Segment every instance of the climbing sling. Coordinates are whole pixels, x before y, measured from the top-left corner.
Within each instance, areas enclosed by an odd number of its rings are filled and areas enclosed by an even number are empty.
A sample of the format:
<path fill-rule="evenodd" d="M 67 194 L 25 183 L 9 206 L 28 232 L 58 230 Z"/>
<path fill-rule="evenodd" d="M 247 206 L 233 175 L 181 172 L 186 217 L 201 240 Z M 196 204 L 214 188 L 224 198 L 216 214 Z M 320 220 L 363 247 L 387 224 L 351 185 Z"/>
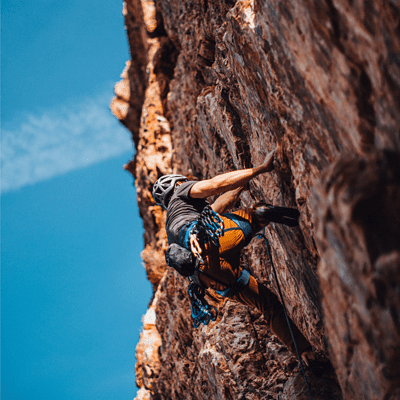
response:
<path fill-rule="evenodd" d="M 285 304 L 281 290 L 276 271 L 272 258 L 269 245 L 267 239 L 265 235 L 265 226 L 262 232 L 258 234 L 258 238 L 263 238 L 265 242 L 270 262 L 273 272 L 275 280 L 280 297 L 284 312 L 285 316 L 289 329 L 293 342 L 300 365 L 308 393 L 311 400 L 313 400 L 307 378 L 305 372 L 302 360 L 298 350 L 297 344 L 291 327 Z"/>

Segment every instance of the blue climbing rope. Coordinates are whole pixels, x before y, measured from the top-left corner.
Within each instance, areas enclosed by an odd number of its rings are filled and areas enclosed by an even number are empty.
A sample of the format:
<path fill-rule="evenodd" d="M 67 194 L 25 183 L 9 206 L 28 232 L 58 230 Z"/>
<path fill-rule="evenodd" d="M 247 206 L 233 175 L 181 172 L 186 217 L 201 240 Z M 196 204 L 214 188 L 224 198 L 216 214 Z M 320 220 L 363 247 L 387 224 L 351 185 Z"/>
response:
<path fill-rule="evenodd" d="M 217 317 L 218 313 L 216 308 L 208 304 L 204 297 L 205 293 L 204 288 L 197 284 L 193 282 L 189 286 L 188 293 L 190 297 L 191 301 L 191 314 L 194 321 L 194 328 L 197 328 L 202 322 L 205 326 L 211 321 L 209 320 L 215 321 Z"/>
<path fill-rule="evenodd" d="M 289 318 L 287 314 L 287 310 L 284 301 L 276 271 L 272 258 L 270 250 L 269 244 L 265 235 L 265 227 L 262 232 L 257 235 L 259 239 L 263 238 L 265 242 L 270 262 L 280 297 L 284 312 L 285 316 L 290 332 L 295 348 L 296 352 L 304 379 L 310 399 L 313 400 L 308 382 L 305 372 L 302 360 L 301 359 L 291 326 Z"/>

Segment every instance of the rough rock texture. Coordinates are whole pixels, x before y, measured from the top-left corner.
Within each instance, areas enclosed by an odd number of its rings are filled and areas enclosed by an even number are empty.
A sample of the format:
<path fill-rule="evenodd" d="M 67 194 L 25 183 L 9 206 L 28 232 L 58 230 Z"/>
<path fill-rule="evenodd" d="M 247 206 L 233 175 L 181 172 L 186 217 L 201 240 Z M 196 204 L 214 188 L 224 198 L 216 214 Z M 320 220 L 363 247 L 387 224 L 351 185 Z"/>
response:
<path fill-rule="evenodd" d="M 383 152 L 369 155 L 365 158 L 353 157 L 343 159 L 325 172 L 317 191 L 314 210 L 317 222 L 318 247 L 321 251 L 321 261 L 318 269 L 323 295 L 323 307 L 333 363 L 336 367 L 341 385 L 345 392 L 364 399 L 400 399 L 400 289 L 400 157 L 397 153 Z"/>
<path fill-rule="evenodd" d="M 164 226 L 165 214 L 151 199 L 151 186 L 159 176 L 174 171 L 200 180 L 219 173 L 260 164 L 270 150 L 276 149 L 275 170 L 253 180 L 238 207 L 262 200 L 278 205 L 297 207 L 301 213 L 300 227 L 293 229 L 270 223 L 266 232 L 278 272 L 289 314 L 317 351 L 331 358 L 337 374 L 327 373 L 321 377 L 308 373 L 313 399 L 400 399 L 400 272 L 400 34 L 400 3 L 395 0 L 317 0 L 283 1 L 127 0 L 123 7 L 132 58 L 124 71 L 111 106 L 112 111 L 131 132 L 137 152 L 135 159 L 125 167 L 135 176 L 139 207 L 145 229 L 143 259 L 154 294 L 138 348 L 137 383 L 140 389 L 137 399 L 308 399 L 296 361 L 268 330 L 260 312 L 211 294 L 210 302 L 219 308 L 218 320 L 194 330 L 190 316 L 187 281 L 165 266 L 164 255 L 167 245 Z M 252 274 L 276 292 L 276 288 L 263 241 L 255 237 L 242 256 Z"/>

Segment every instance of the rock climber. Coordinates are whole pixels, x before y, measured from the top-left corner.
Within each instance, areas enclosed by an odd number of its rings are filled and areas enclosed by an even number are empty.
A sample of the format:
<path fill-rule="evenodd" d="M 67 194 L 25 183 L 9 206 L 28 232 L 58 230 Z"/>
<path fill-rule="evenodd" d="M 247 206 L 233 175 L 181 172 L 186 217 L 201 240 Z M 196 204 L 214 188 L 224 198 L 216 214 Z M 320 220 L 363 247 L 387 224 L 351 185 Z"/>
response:
<path fill-rule="evenodd" d="M 191 181 L 183 175 L 174 174 L 161 176 L 153 186 L 153 196 L 155 203 L 167 210 L 166 228 L 169 244 L 176 243 L 193 250 L 193 243 L 183 243 L 191 226 L 209 204 L 206 198 L 221 194 L 210 207 L 223 222 L 223 234 L 218 239 L 218 244 L 207 240 L 195 242 L 202 260 L 199 276 L 202 286 L 226 294 L 234 289 L 228 296 L 243 304 L 255 307 L 262 312 L 272 331 L 291 352 L 295 355 L 295 348 L 282 307 L 276 295 L 258 281 L 240 266 L 240 252 L 260 230 L 271 222 L 283 224 L 292 227 L 298 226 L 299 211 L 295 209 L 283 207 L 277 207 L 264 203 L 258 203 L 249 208 L 240 209 L 231 213 L 225 212 L 233 207 L 242 191 L 246 189 L 248 182 L 256 176 L 273 170 L 274 151 L 267 155 L 263 164 L 257 167 L 233 171 L 216 176 L 210 179 L 199 181 Z M 292 329 L 299 353 L 306 364 L 314 357 L 310 344 L 296 326 L 292 323 Z"/>

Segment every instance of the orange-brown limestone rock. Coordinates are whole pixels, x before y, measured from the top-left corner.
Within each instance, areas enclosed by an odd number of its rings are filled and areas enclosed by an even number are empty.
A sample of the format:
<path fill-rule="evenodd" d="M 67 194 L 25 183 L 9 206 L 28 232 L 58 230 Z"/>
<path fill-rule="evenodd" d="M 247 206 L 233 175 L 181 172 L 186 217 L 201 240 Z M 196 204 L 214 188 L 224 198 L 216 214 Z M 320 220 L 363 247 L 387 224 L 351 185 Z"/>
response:
<path fill-rule="evenodd" d="M 143 318 L 143 329 L 141 334 L 139 343 L 136 350 L 136 356 L 137 360 L 136 367 L 136 382 L 138 387 L 143 388 L 141 396 L 147 396 L 154 395 L 154 382 L 158 377 L 159 372 L 162 367 L 159 358 L 159 348 L 161 344 L 161 338 L 156 327 L 156 320 L 157 294 Z"/>
<path fill-rule="evenodd" d="M 128 72 L 130 68 L 131 63 L 132 62 L 128 61 L 121 75 L 122 80 L 115 85 L 114 91 L 116 96 L 112 101 L 110 105 L 111 110 L 114 115 L 121 121 L 125 120 L 128 114 L 129 109 L 130 93 L 130 85 L 128 76 Z"/>
<path fill-rule="evenodd" d="M 259 165 L 271 149 L 276 149 L 275 170 L 253 180 L 237 206 L 246 206 L 261 200 L 284 206 L 297 207 L 301 213 L 300 227 L 293 229 L 271 223 L 266 231 L 290 316 L 317 351 L 332 358 L 341 389 L 332 374 L 309 376 L 313 399 L 397 399 L 400 379 L 397 368 L 399 341 L 399 298 L 397 221 L 400 213 L 395 168 L 383 155 L 390 149 L 395 160 L 400 150 L 400 12 L 396 0 L 360 1 L 333 0 L 285 2 L 278 0 L 215 0 L 127 0 L 124 9 L 131 58 L 111 106 L 114 113 L 131 132 L 137 152 L 134 160 L 125 167 L 135 176 L 140 213 L 143 219 L 145 248 L 142 254 L 148 276 L 154 287 L 155 343 L 161 338 L 150 386 L 142 378 L 149 363 L 137 362 L 139 399 L 308 399 L 296 361 L 268 330 L 265 321 L 258 311 L 215 296 L 209 301 L 219 309 L 219 320 L 193 330 L 186 280 L 165 266 L 164 255 L 167 245 L 164 226 L 166 214 L 152 201 L 151 186 L 164 173 L 178 172 L 200 179 L 231 170 Z M 256 278 L 277 292 L 263 240 L 255 238 L 242 254 L 242 261 Z M 370 235 L 370 210 L 380 200 L 386 208 L 378 214 L 387 236 L 376 238 Z M 144 351 L 144 333 L 138 347 L 138 354 Z"/>

